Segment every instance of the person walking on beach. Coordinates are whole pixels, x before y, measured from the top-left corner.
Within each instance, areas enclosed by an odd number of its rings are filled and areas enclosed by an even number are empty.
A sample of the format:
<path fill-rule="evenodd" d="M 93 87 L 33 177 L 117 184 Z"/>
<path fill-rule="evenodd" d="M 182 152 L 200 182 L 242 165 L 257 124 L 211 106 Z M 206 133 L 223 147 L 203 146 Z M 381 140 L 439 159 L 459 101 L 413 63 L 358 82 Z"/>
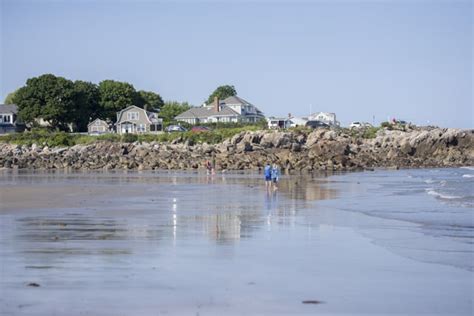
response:
<path fill-rule="evenodd" d="M 269 163 L 268 162 L 265 166 L 264 171 L 264 176 L 266 189 L 269 190 L 271 186 L 272 174 L 272 169 Z"/>
<path fill-rule="evenodd" d="M 280 175 L 280 171 L 278 165 L 275 163 L 274 163 L 271 170 L 271 181 L 273 185 L 273 189 L 276 190 L 278 189 L 278 183 Z"/>

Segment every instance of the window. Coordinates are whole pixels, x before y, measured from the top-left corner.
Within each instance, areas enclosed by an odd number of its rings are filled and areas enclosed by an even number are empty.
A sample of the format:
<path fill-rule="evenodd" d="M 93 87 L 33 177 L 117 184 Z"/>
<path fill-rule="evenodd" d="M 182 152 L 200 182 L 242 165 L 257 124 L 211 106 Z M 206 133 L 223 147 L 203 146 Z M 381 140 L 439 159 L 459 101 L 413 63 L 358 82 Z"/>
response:
<path fill-rule="evenodd" d="M 130 120 L 138 120 L 138 112 L 128 112 L 127 115 L 127 119 Z"/>
<path fill-rule="evenodd" d="M 138 128 L 137 129 L 138 132 L 145 132 L 146 130 L 145 124 L 139 124 Z"/>
<path fill-rule="evenodd" d="M 0 124 L 1 122 L 6 123 L 11 123 L 10 116 L 11 115 L 5 115 L 0 115 Z M 3 120 L 2 117 L 2 116 L 3 116 Z"/>

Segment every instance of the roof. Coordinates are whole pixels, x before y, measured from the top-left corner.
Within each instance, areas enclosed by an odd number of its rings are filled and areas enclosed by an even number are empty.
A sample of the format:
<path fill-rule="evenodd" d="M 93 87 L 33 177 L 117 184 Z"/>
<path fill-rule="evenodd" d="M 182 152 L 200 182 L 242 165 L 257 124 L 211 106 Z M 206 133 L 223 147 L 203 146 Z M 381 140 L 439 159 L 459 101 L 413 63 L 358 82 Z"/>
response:
<path fill-rule="evenodd" d="M 88 125 L 88 127 L 90 126 L 97 121 L 103 122 L 104 123 L 108 125 L 108 123 L 106 121 L 99 118 L 94 119 L 96 120 L 91 121 Z"/>
<path fill-rule="evenodd" d="M 190 109 L 176 116 L 176 120 L 177 119 L 199 118 L 198 119 L 211 117 L 212 116 L 239 116 L 241 115 L 230 108 L 222 104 L 220 111 L 216 111 L 214 106 L 210 106 L 196 107 Z"/>
<path fill-rule="evenodd" d="M 117 123 L 121 121 L 121 119 L 122 113 L 132 108 L 136 108 L 138 110 L 144 111 L 146 114 L 149 123 L 155 123 L 151 121 L 155 119 L 154 118 L 150 118 L 155 115 L 157 116 L 159 114 L 156 112 L 152 112 L 144 110 L 144 109 L 134 105 L 131 105 L 123 109 L 117 113 Z"/>
<path fill-rule="evenodd" d="M 231 96 L 221 101 L 226 104 L 237 105 L 241 105 L 239 104 L 246 105 L 252 105 L 251 103 L 237 96 Z"/>
<path fill-rule="evenodd" d="M 316 113 L 312 113 L 310 116 L 310 117 L 314 117 L 323 114 L 321 115 L 332 116 L 336 116 L 336 114 L 332 112 L 314 112 Z"/>
<path fill-rule="evenodd" d="M 13 104 L 0 104 L 0 113 L 10 113 L 17 114 L 18 110 L 18 109 L 17 105 Z"/>

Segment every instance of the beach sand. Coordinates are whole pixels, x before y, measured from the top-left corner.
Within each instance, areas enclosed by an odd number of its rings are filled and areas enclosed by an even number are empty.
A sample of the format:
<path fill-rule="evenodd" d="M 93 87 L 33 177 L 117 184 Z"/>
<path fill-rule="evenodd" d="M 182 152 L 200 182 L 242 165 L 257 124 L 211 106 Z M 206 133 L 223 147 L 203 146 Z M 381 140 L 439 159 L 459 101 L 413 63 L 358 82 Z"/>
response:
<path fill-rule="evenodd" d="M 470 315 L 473 310 L 473 272 L 447 264 L 427 262 L 398 253 L 373 238 L 374 230 L 389 231 L 391 240 L 412 240 L 422 244 L 424 236 L 411 229 L 415 224 L 404 221 L 380 218 L 362 213 L 343 210 L 348 202 L 347 197 L 364 189 L 355 182 L 344 182 L 344 175 L 338 178 L 293 176 L 282 179 L 278 192 L 266 192 L 259 175 L 233 174 L 211 176 L 195 173 L 152 172 L 120 173 L 59 173 L 5 172 L 0 175 L 0 311 L 2 315 L 320 315 Z M 362 172 L 357 179 L 361 181 L 365 178 Z"/>

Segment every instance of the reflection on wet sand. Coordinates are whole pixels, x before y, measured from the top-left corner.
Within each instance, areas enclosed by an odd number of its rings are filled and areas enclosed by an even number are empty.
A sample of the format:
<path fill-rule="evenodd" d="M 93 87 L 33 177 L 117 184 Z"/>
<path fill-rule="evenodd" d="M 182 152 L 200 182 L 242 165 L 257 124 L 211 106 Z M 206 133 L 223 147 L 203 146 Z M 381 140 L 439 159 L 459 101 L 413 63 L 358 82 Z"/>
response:
<path fill-rule="evenodd" d="M 15 208 L 19 195 L 29 196 L 28 200 L 38 208 L 45 207 L 49 209 L 69 207 L 68 212 L 61 214 L 34 216 L 26 213 L 23 218 L 20 213 L 16 220 L 20 225 L 15 233 L 17 238 L 34 242 L 55 242 L 76 240 L 107 240 L 144 239 L 155 240 L 165 238 L 175 239 L 183 235 L 200 233 L 213 240 L 224 242 L 251 236 L 252 232 L 263 227 L 268 227 L 274 220 L 279 225 L 292 225 L 299 209 L 305 208 L 308 201 L 336 198 L 337 192 L 324 186 L 324 177 L 291 177 L 283 178 L 277 191 L 268 192 L 264 190 L 263 181 L 260 176 L 236 174 L 205 176 L 200 174 L 156 172 L 144 173 L 29 173 L 25 174 L 14 172 L 5 175 L 1 180 L 14 185 L 7 188 L 17 193 L 11 196 L 3 189 L 2 200 L 3 210 Z M 59 200 L 64 197 L 63 203 L 56 202 L 54 206 L 49 203 L 41 206 L 41 201 Z M 34 208 L 26 200 L 25 208 Z M 98 209 L 102 211 L 100 215 L 93 212 Z"/>
<path fill-rule="evenodd" d="M 242 240 L 254 240 L 260 233 L 275 229 L 292 229 L 295 225 L 298 212 L 308 206 L 311 200 L 336 197 L 336 190 L 324 189 L 323 179 L 315 177 L 282 178 L 279 191 L 266 192 L 261 175 L 243 174 L 231 174 L 208 176 L 197 173 L 144 172 L 140 173 L 98 173 L 2 172 L 0 179 L 0 254 L 3 271 L 0 289 L 13 289 L 6 292 L 9 301 L 17 302 L 21 309 L 30 308 L 30 299 L 20 299 L 27 296 L 24 287 L 31 289 L 30 283 L 38 284 L 38 288 L 85 289 L 104 283 L 128 288 L 130 279 L 144 267 L 155 269 L 162 260 L 169 260 L 185 249 L 187 244 L 194 244 L 197 252 L 209 252 L 213 244 L 222 250 L 215 254 L 216 258 L 232 257 L 232 248 Z M 144 279 L 141 284 L 157 286 L 152 281 Z M 162 289 L 173 289 L 171 285 L 161 284 Z"/>

